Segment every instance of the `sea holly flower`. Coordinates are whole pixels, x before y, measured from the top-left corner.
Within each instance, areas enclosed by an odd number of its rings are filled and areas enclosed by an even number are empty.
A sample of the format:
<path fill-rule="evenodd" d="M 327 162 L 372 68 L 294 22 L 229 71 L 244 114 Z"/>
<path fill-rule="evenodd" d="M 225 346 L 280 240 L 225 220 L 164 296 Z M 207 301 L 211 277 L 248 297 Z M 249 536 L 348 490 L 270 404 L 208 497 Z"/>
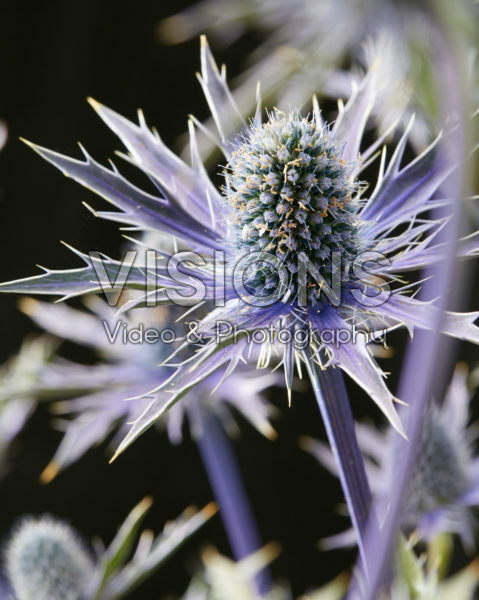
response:
<path fill-rule="evenodd" d="M 467 387 L 467 373 L 463 366 L 458 366 L 452 380 L 441 407 L 430 406 L 423 425 L 420 442 L 415 451 L 414 464 L 403 509 L 402 526 L 405 533 L 412 533 L 421 540 L 429 542 L 443 534 L 458 534 L 466 548 L 470 550 L 474 547 L 474 519 L 472 508 L 479 505 L 479 458 L 473 453 L 477 430 L 474 423 L 469 425 L 469 412 L 470 394 Z M 394 467 L 397 461 L 398 439 L 391 430 L 378 430 L 372 426 L 357 424 L 358 441 L 365 459 L 365 464 L 373 496 L 382 508 L 381 520 L 387 515 L 391 485 L 396 475 Z M 302 438 L 301 446 L 310 452 L 325 466 L 337 475 L 338 471 L 330 450 L 323 444 L 310 438 Z M 322 541 L 323 548 L 332 548 L 355 543 L 355 532 L 351 529 L 345 532 Z"/>
<path fill-rule="evenodd" d="M 142 531 L 135 548 L 135 542 L 143 520 L 152 503 L 148 496 L 133 509 L 120 527 L 111 544 L 105 548 L 100 541 L 96 542 L 94 556 L 73 529 L 64 522 L 47 516 L 26 518 L 13 533 L 12 537 L 5 550 L 7 576 L 16 600 L 37 600 L 45 598 L 52 600 L 119 600 L 126 597 L 146 579 L 150 576 L 217 512 L 213 503 L 198 511 L 190 507 L 177 518 L 166 525 L 162 533 L 156 536 L 150 531 Z"/>
<path fill-rule="evenodd" d="M 99 298 L 91 297 L 85 301 L 89 310 L 80 311 L 63 304 L 50 304 L 28 299 L 22 299 L 21 307 L 40 327 L 56 337 L 95 350 L 101 360 L 93 365 L 78 364 L 56 356 L 44 365 L 35 382 L 35 393 L 45 398 L 71 397 L 52 404 L 52 408 L 65 434 L 53 460 L 43 473 L 43 481 L 48 481 L 63 469 L 77 460 L 90 448 L 103 441 L 112 431 L 116 431 L 113 447 L 126 435 L 130 423 L 135 421 L 149 405 L 150 399 L 125 400 L 148 392 L 162 383 L 171 375 L 171 367 L 161 365 L 175 347 L 174 340 L 182 339 L 181 328 L 165 316 L 172 313 L 167 307 L 132 310 L 129 316 L 115 317 L 115 309 Z M 201 421 L 198 417 L 198 409 L 215 414 L 231 434 L 239 431 L 234 412 L 240 414 L 269 439 L 277 435 L 269 422 L 274 409 L 260 394 L 263 390 L 276 382 L 278 378 L 269 372 L 254 377 L 251 368 L 245 367 L 221 384 L 221 376 L 215 372 L 166 414 L 166 429 L 173 444 L 181 442 L 184 419 L 188 417 L 193 436 L 201 436 Z"/>
<path fill-rule="evenodd" d="M 404 274 L 440 262 L 449 248 L 437 238 L 448 217 L 427 218 L 427 214 L 440 207 L 446 212 L 450 201 L 438 191 L 454 167 L 439 150 L 439 138 L 409 165 L 401 165 L 412 121 L 388 161 L 383 148 L 377 176 L 367 189 L 364 172 L 384 143 L 385 135 L 366 147 L 362 136 L 377 95 L 377 68 L 368 71 L 345 107 L 341 102 L 335 124 L 325 124 L 316 101 L 311 116 L 301 116 L 297 109 L 285 114 L 275 111 L 263 123 L 260 96 L 255 117 L 238 138 L 227 138 L 226 122 L 231 111 L 239 112 L 227 87 L 225 73 L 218 70 L 204 37 L 201 52 L 201 83 L 218 131 L 210 134 L 224 153 L 226 165 L 223 190 L 218 190 L 208 177 L 197 150 L 195 126 L 202 127 L 194 118 L 190 121 L 191 167 L 177 157 L 147 127 L 141 112 L 138 126 L 92 100 L 92 105 L 128 148 L 126 159 L 147 174 L 158 188 L 158 195 L 147 193 L 129 183 L 116 168 L 106 169 L 85 153 L 86 161 L 69 158 L 32 144 L 32 148 L 66 174 L 91 189 L 118 208 L 119 212 L 93 212 L 98 216 L 123 223 L 135 229 L 174 235 L 182 252 L 169 256 L 161 248 L 135 265 L 131 253 L 123 263 L 95 253 L 80 255 L 87 266 L 67 271 L 47 271 L 39 276 L 1 285 L 1 291 L 71 296 L 108 290 L 108 300 L 114 302 L 123 288 L 135 294 L 120 307 L 121 312 L 156 304 L 186 303 L 207 311 L 195 330 L 202 340 L 194 354 L 180 364 L 171 377 L 150 393 L 149 403 L 118 448 L 119 453 L 162 416 L 194 386 L 222 367 L 224 380 L 251 354 L 265 368 L 278 353 L 290 394 L 295 365 L 307 367 L 333 449 L 341 465 L 342 482 L 356 530 L 365 532 L 370 496 L 354 431 L 352 415 L 338 367 L 362 386 L 400 433 L 402 426 L 380 369 L 368 351 L 368 344 L 385 331 L 401 326 L 411 330 L 432 328 L 439 313 L 433 302 L 420 301 L 409 294 L 416 284 L 402 284 Z M 442 325 L 443 334 L 478 343 L 479 329 L 473 324 L 479 313 L 445 313 Z M 459 257 L 475 256 L 479 246 L 477 233 L 458 241 Z M 188 351 L 192 344 L 186 342 L 181 350 Z"/>

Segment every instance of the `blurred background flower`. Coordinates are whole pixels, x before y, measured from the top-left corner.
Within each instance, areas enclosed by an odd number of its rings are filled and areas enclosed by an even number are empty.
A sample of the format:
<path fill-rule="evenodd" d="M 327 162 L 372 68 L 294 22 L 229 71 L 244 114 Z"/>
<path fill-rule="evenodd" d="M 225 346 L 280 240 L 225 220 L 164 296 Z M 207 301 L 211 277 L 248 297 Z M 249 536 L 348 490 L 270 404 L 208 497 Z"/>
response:
<path fill-rule="evenodd" d="M 211 503 L 200 511 L 190 507 L 176 519 L 167 523 L 162 533 L 155 536 L 151 531 L 143 530 L 135 544 L 143 520 L 152 503 L 151 498 L 145 498 L 130 513 L 123 523 L 109 546 L 105 548 L 99 538 L 94 541 L 94 553 L 88 547 L 73 528 L 63 521 L 49 516 L 27 517 L 14 529 L 10 540 L 4 549 L 6 560 L 6 574 L 16 600 L 116 600 L 125 598 L 165 562 L 201 527 L 216 513 L 216 507 Z"/>
<path fill-rule="evenodd" d="M 409 137 L 417 150 L 421 150 L 438 132 L 442 125 L 439 121 L 439 108 L 431 59 L 435 54 L 437 32 L 433 28 L 427 2 L 396 2 L 380 0 L 300 0 L 293 3 L 286 0 L 250 0 L 238 3 L 233 0 L 203 0 L 160 23 L 158 27 L 159 40 L 175 45 L 206 32 L 216 46 L 229 46 L 245 35 L 254 36 L 257 46 L 247 58 L 245 71 L 232 82 L 232 91 L 242 114 L 251 115 L 254 111 L 254 92 L 259 81 L 266 102 L 285 111 L 298 106 L 309 106 L 312 95 L 349 98 L 358 83 L 360 74 L 352 74 L 346 69 L 360 61 L 367 70 L 377 55 L 381 56 L 380 77 L 383 84 L 372 111 L 381 134 L 398 119 L 406 126 L 412 111 L 416 113 L 417 122 Z M 479 102 L 479 88 L 475 63 L 477 51 L 475 33 L 479 13 L 476 2 L 460 0 L 447 8 L 451 23 L 469 42 L 468 78 L 475 100 Z M 207 158 L 216 150 L 205 136 L 200 136 L 200 149 Z M 373 45 L 378 51 L 370 52 Z"/>
<path fill-rule="evenodd" d="M 92 365 L 80 364 L 55 356 L 42 368 L 31 388 L 42 400 L 70 397 L 50 405 L 56 417 L 57 428 L 64 431 L 64 437 L 52 461 L 41 476 L 45 482 L 50 481 L 57 473 L 77 460 L 90 448 L 99 444 L 116 431 L 110 447 L 114 449 L 127 432 L 130 423 L 134 422 L 149 405 L 150 399 L 140 397 L 162 383 L 171 375 L 173 369 L 162 365 L 178 344 L 159 341 L 152 343 L 144 342 L 141 332 L 155 329 L 160 337 L 166 330 L 165 340 L 170 340 L 170 331 L 179 341 L 183 335 L 181 325 L 175 323 L 169 308 L 139 309 L 116 318 L 116 309 L 98 297 L 90 297 L 85 301 L 86 309 L 81 311 L 64 304 L 51 304 L 24 298 L 20 306 L 41 328 L 60 339 L 91 348 L 98 354 L 98 362 Z M 202 427 L 198 417 L 199 403 L 203 411 L 215 413 L 232 436 L 240 431 L 234 415 L 239 413 L 268 438 L 274 438 L 276 434 L 269 420 L 275 410 L 261 395 L 261 391 L 277 382 L 277 377 L 269 372 L 253 378 L 254 370 L 245 368 L 221 384 L 222 372 L 218 372 L 178 403 L 166 414 L 164 426 L 171 442 L 176 443 L 182 442 L 184 418 L 188 417 L 193 436 L 202 436 Z"/>
<path fill-rule="evenodd" d="M 428 542 L 443 534 L 458 534 L 470 555 L 475 552 L 474 533 L 476 526 L 473 509 L 479 505 L 479 458 L 476 454 L 477 423 L 469 424 L 471 394 L 467 387 L 467 369 L 461 364 L 456 370 L 441 406 L 431 405 L 423 425 L 420 444 L 415 450 L 414 466 L 408 487 L 401 526 L 406 534 L 414 533 L 415 538 Z M 366 467 L 373 494 L 382 510 L 379 518 L 382 522 L 387 514 L 390 501 L 389 492 L 396 475 L 395 468 L 398 450 L 397 438 L 391 429 L 378 430 L 372 425 L 357 424 L 358 441 L 366 460 Z M 301 438 L 301 447 L 310 452 L 327 468 L 337 474 L 337 468 L 330 450 L 323 444 L 310 438 Z M 343 533 L 321 541 L 321 548 L 330 549 L 356 543 L 354 531 L 351 529 Z"/>

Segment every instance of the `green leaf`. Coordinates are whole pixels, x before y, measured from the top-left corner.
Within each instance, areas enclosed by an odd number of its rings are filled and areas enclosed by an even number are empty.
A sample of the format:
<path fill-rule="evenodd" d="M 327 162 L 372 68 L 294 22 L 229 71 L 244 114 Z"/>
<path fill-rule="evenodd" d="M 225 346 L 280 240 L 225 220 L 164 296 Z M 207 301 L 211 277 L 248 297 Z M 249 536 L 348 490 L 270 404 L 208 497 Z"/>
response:
<path fill-rule="evenodd" d="M 112 574 L 122 566 L 127 559 L 132 548 L 140 526 L 147 512 L 153 503 L 151 497 L 145 497 L 130 513 L 120 528 L 114 539 L 102 557 L 100 564 L 100 580 L 94 598 L 100 598 L 100 593 L 104 588 Z"/>
<path fill-rule="evenodd" d="M 190 508 L 185 510 L 183 514 L 174 521 L 167 524 L 162 533 L 155 538 L 151 532 L 143 532 L 133 556 L 126 565 L 110 573 L 102 588 L 92 600 L 119 600 L 123 598 L 138 586 L 167 560 L 173 554 L 203 525 L 216 513 L 217 509 L 213 502 L 200 511 Z M 136 528 L 148 506 L 139 504 L 134 510 L 135 514 L 128 517 L 131 526 Z M 118 540 L 122 540 L 120 554 L 124 557 L 125 544 L 130 544 L 131 536 L 127 531 L 128 527 L 125 527 L 122 535 Z"/>

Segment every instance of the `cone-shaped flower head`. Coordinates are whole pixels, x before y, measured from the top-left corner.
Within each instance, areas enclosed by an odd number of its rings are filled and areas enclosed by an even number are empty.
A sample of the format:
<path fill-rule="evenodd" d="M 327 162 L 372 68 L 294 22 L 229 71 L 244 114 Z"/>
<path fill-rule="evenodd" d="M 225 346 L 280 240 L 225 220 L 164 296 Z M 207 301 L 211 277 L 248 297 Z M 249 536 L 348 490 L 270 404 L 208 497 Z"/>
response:
<path fill-rule="evenodd" d="M 7 569 L 10 582 L 18 600 L 79 600 L 85 591 L 90 579 L 93 568 L 93 563 L 89 555 L 73 530 L 63 522 L 47 517 L 36 519 L 27 519 L 15 533 L 7 549 Z"/>
<path fill-rule="evenodd" d="M 406 497 L 405 520 L 414 528 L 421 515 L 425 514 L 443 506 L 454 504 L 463 494 L 467 492 L 471 484 L 467 470 L 467 456 L 463 456 L 463 450 L 462 446 L 448 428 L 432 410 L 426 417 L 417 451 L 411 480 L 409 484 L 409 492 Z"/>
<path fill-rule="evenodd" d="M 360 241 L 357 236 L 359 202 L 351 200 L 358 187 L 353 177 L 352 168 L 341 159 L 342 145 L 329 140 L 329 129 L 315 119 L 302 118 L 298 111 L 287 115 L 275 110 L 266 123 L 251 127 L 246 138 L 232 154 L 228 167 L 230 171 L 225 193 L 233 208 L 233 228 L 237 230 L 237 244 L 242 251 L 253 253 L 265 252 L 276 259 L 275 264 L 286 267 L 288 277 L 287 288 L 294 294 L 298 288 L 298 264 L 302 257 L 316 266 L 323 278 L 330 279 L 332 262 L 329 257 L 340 247 L 345 260 L 351 260 L 360 250 Z M 275 270 L 261 264 L 250 276 L 246 272 L 246 282 L 254 291 L 256 296 L 269 295 L 279 288 Z M 307 272 L 301 284 L 307 286 L 309 302 L 319 302 L 318 282 Z"/>

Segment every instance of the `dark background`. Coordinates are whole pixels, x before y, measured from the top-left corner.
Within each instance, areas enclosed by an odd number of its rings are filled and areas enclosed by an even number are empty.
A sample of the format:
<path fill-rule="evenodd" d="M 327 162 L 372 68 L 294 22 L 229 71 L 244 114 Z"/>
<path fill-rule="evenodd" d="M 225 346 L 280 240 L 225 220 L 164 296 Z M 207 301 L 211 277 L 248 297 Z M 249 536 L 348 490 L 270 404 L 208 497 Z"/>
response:
<path fill-rule="evenodd" d="M 79 266 L 73 255 L 59 243 L 60 238 L 83 251 L 98 249 L 117 257 L 121 239 L 114 224 L 97 220 L 80 203 L 86 201 L 98 206 L 90 192 L 65 178 L 19 141 L 19 135 L 62 153 L 79 156 L 76 140 L 81 140 L 95 159 L 106 160 L 120 145 L 84 100 L 90 95 L 132 119 L 138 107 L 142 107 L 150 125 L 154 124 L 167 144 L 175 147 L 177 137 L 185 131 L 188 112 L 204 118 L 208 110 L 194 73 L 199 69 L 199 40 L 173 47 L 164 47 L 156 38 L 157 23 L 190 3 L 182 1 L 102 3 L 94 0 L 23 3 L 3 0 L 0 9 L 0 116 L 9 124 L 9 142 L 0 155 L 0 213 L 1 281 L 36 274 L 35 263 L 56 268 Z M 51 428 L 47 406 L 40 406 L 19 439 L 11 473 L 0 483 L 0 540 L 5 540 L 19 515 L 46 512 L 68 519 L 87 539 L 97 534 L 107 543 L 129 510 L 147 493 L 156 499 L 145 524 L 159 532 L 166 520 L 176 516 L 189 504 L 203 505 L 213 498 L 195 444 L 188 440 L 180 447 L 172 447 L 164 435 L 150 430 L 111 466 L 103 446 L 91 452 L 46 487 L 38 482 L 39 475 L 51 458 L 62 435 Z M 245 422 L 241 439 L 234 443 L 264 542 L 278 540 L 283 552 L 271 567 L 275 578 L 287 578 L 296 595 L 327 581 L 353 563 L 355 552 L 336 551 L 319 555 L 316 540 L 348 527 L 348 520 L 334 515 L 337 504 L 343 501 L 339 483 L 296 445 L 301 434 L 324 437 L 323 426 L 312 395 L 298 392 L 290 410 L 283 390 L 272 391 L 271 400 L 281 409 L 282 417 L 276 424 L 280 436 L 276 442 L 265 441 Z M 183 550 L 130 598 L 148 600 L 184 591 L 201 550 L 210 541 L 226 554 L 230 550 L 217 515 Z M 0 353 L 2 360 L 18 350 L 23 335 L 35 328 L 16 308 L 17 297 L 0 296 Z M 214 50 L 218 61 L 227 63 L 230 76 L 239 73 L 245 57 L 258 39 L 251 33 L 228 49 Z M 362 392 L 350 384 L 353 407 L 358 417 L 368 412 L 378 420 L 379 414 Z M 388 384 L 395 390 L 399 361 L 396 357 L 382 365 L 393 372 Z M 397 333 L 395 340 L 400 350 L 406 336 Z M 477 362 L 477 351 L 469 350 L 468 358 Z M 75 349 L 68 348 L 69 355 L 75 357 Z"/>

